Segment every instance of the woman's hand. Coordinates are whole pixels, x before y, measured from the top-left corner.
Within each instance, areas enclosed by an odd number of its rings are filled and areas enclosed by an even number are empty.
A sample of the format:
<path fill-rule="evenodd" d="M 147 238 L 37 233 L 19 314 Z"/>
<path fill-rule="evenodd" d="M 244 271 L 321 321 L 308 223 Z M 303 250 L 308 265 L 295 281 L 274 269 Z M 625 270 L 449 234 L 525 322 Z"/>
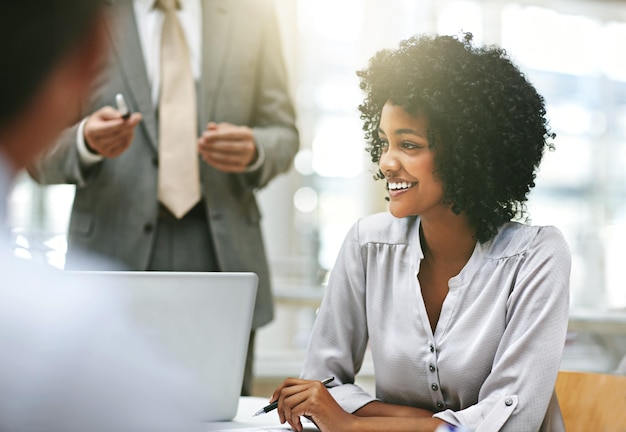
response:
<path fill-rule="evenodd" d="M 278 413 L 281 424 L 288 423 L 296 432 L 301 432 L 303 428 L 299 416 L 304 416 L 311 420 L 323 432 L 331 431 L 335 432 L 350 431 L 349 427 L 355 416 L 348 413 L 341 408 L 330 394 L 327 388 L 319 381 L 288 378 L 273 393 L 270 401 L 278 401 Z"/>
<path fill-rule="evenodd" d="M 387 404 L 378 401 L 374 401 L 366 405 L 353 414 L 344 411 L 336 402 L 322 382 L 316 381 L 288 378 L 273 393 L 270 401 L 278 401 L 278 413 L 281 424 L 287 422 L 297 432 L 302 432 L 303 428 L 299 416 L 303 416 L 314 422 L 321 432 L 378 432 L 382 431 L 395 432 L 433 432 L 440 424 L 446 424 L 442 420 L 432 417 L 432 413 L 423 409 Z"/>

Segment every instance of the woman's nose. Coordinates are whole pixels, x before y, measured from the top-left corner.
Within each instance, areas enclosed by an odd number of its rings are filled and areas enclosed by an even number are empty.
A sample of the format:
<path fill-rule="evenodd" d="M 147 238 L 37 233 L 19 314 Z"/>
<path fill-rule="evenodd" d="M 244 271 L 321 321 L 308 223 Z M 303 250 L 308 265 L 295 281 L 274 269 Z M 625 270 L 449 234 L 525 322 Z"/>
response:
<path fill-rule="evenodd" d="M 386 174 L 389 172 L 393 172 L 397 171 L 400 165 L 394 151 L 389 148 L 385 148 L 381 154 L 379 161 L 379 167 L 382 172 Z"/>

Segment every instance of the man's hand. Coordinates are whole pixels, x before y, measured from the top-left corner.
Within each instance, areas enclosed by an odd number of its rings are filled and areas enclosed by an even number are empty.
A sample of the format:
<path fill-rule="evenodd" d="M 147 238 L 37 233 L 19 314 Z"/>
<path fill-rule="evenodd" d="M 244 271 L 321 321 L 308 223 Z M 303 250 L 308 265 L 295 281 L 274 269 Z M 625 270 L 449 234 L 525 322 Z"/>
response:
<path fill-rule="evenodd" d="M 198 150 L 204 161 L 208 164 L 223 172 L 232 173 L 238 173 L 242 172 L 249 166 L 255 162 L 258 156 L 253 134 L 251 129 L 246 126 L 239 126 L 224 122 L 218 124 L 211 122 L 198 140 Z"/>
<path fill-rule="evenodd" d="M 92 114 L 87 120 L 84 127 L 84 136 L 88 149 L 107 158 L 115 158 L 124 152 L 131 144 L 134 136 L 135 128 L 142 119 L 141 113 L 134 113 L 127 119 L 123 119 L 120 112 L 109 106 L 105 106 Z"/>

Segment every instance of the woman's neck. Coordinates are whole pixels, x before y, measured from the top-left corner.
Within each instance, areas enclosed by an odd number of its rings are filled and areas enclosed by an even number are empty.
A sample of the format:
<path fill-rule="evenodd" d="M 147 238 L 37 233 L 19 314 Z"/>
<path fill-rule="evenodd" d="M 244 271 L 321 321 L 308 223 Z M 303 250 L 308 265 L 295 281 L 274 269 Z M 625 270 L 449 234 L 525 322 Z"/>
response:
<path fill-rule="evenodd" d="M 451 211 L 446 217 L 428 218 L 421 217 L 420 236 L 424 257 L 436 262 L 467 262 L 472 254 L 476 244 L 475 231 L 470 225 L 466 218 L 463 214 L 457 215 Z"/>

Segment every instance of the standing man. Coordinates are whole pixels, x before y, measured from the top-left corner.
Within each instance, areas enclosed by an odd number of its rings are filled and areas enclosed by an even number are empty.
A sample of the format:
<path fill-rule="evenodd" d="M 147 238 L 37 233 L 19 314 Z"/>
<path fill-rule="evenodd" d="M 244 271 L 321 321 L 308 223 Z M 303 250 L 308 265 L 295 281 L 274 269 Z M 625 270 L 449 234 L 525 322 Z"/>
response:
<path fill-rule="evenodd" d="M 183 367 L 166 360 L 129 318 L 129 312 L 111 289 L 92 290 L 64 279 L 61 272 L 12 256 L 10 236 L 6 228 L 7 198 L 16 174 L 56 140 L 64 128 L 80 119 L 78 109 L 100 71 L 106 51 L 105 13 L 100 0 L 22 0 L 0 2 L 0 51 L 3 57 L 0 72 L 2 102 L 0 110 L 0 431 L 23 432 L 120 432 L 190 430 L 202 430 L 200 412 L 193 402 L 194 385 L 191 377 L 186 377 Z M 127 355 L 130 346 L 134 356 Z"/>
<path fill-rule="evenodd" d="M 108 29 L 113 46 L 108 69 L 84 120 L 67 131 L 56 147 L 30 171 L 39 183 L 69 183 L 77 185 L 69 229 L 69 243 L 66 268 L 76 268 L 74 252 L 81 248 L 114 258 L 132 270 L 179 271 L 253 271 L 260 277 L 242 395 L 250 394 L 255 329 L 271 321 L 273 312 L 269 273 L 254 192 L 288 169 L 298 148 L 298 136 L 272 0 L 116 0 L 111 8 L 116 24 Z M 126 118 L 115 106 L 117 93 L 123 95 L 133 114 Z"/>

